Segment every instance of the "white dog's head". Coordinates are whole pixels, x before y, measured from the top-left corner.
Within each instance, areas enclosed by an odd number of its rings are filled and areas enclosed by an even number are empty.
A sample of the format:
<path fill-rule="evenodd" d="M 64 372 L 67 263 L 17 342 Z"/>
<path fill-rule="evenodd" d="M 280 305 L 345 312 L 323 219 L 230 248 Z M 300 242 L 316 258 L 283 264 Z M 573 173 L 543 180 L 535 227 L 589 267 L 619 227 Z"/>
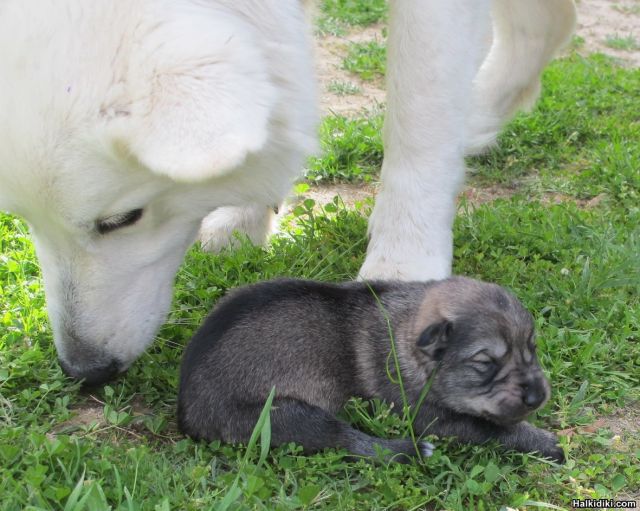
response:
<path fill-rule="evenodd" d="M 0 9 L 0 208 L 22 215 L 31 227 L 44 278 L 49 313 L 61 365 L 68 374 L 96 384 L 127 368 L 151 341 L 168 312 L 174 275 L 204 216 L 219 205 L 274 204 L 284 196 L 314 137 L 315 112 L 303 17 L 297 1 L 260 1 L 136 0 L 129 2 L 66 0 L 38 3 L 8 0 Z M 275 34 L 270 24 L 282 26 Z"/>

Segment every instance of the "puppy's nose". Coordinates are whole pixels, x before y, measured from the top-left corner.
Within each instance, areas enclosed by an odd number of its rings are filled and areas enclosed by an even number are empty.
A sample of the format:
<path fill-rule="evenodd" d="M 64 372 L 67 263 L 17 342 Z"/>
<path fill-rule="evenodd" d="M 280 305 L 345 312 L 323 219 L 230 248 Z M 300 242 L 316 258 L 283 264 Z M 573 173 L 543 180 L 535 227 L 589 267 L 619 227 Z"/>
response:
<path fill-rule="evenodd" d="M 523 403 L 530 409 L 534 409 L 540 406 L 545 399 L 545 392 L 543 386 L 535 384 L 524 384 L 522 387 L 523 391 L 522 396 Z"/>

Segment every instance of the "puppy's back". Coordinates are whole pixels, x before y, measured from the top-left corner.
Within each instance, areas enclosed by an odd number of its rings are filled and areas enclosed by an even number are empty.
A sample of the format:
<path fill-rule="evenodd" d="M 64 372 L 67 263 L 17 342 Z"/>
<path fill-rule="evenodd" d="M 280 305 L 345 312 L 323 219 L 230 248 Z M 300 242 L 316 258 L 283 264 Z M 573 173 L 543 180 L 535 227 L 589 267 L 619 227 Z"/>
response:
<path fill-rule="evenodd" d="M 352 367 L 355 356 L 350 342 L 362 311 L 371 305 L 371 290 L 361 283 L 333 284 L 301 280 L 282 279 L 257 284 L 234 290 L 221 300 L 194 336 L 184 354 L 181 371 L 178 414 L 181 429 L 192 436 L 198 437 L 189 425 L 211 423 L 212 414 L 224 414 L 224 410 L 245 402 L 263 402 L 274 385 L 278 394 L 316 404 L 327 410 L 338 410 L 348 397 L 361 393 Z"/>

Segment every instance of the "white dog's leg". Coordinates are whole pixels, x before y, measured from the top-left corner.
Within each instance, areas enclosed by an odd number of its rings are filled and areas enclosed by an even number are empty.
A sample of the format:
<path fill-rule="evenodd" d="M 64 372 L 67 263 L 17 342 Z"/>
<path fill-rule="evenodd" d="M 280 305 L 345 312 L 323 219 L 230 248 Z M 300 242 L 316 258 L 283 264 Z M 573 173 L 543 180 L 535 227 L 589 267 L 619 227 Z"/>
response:
<path fill-rule="evenodd" d="M 263 245 L 274 231 L 276 214 L 272 208 L 261 206 L 252 206 L 250 207 L 221 207 L 209 214 L 202 222 L 199 236 L 203 249 L 212 252 L 217 252 L 228 246 L 233 246 L 237 240 L 234 236 L 235 231 L 247 235 L 251 242 L 257 245 Z"/>
<path fill-rule="evenodd" d="M 530 107 L 537 99 L 540 89 L 540 74 L 555 53 L 567 43 L 574 30 L 576 15 L 573 0 L 493 0 L 491 10 L 493 22 L 493 42 L 489 53 L 475 78 L 474 103 L 469 128 L 470 139 L 467 148 L 469 154 L 478 153 L 494 142 L 502 126 L 517 110 Z"/>
<path fill-rule="evenodd" d="M 463 151 L 467 141 L 466 132 L 471 104 L 472 82 L 481 58 L 482 40 L 490 24 L 490 5 L 488 0 L 396 0 L 390 2 L 387 78 L 388 99 L 384 131 L 385 157 L 382 168 L 382 183 L 369 224 L 370 241 L 366 260 L 360 272 L 360 278 L 392 278 L 426 280 L 447 277 L 451 271 L 452 247 L 452 224 L 455 212 L 455 198 L 464 177 Z"/>

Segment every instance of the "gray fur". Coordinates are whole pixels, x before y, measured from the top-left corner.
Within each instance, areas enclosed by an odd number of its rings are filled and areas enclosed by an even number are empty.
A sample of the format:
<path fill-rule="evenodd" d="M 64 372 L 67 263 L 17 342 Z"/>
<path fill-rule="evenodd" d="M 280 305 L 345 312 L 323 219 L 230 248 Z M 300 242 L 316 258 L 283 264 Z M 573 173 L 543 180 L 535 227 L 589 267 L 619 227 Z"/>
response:
<path fill-rule="evenodd" d="M 277 280 L 237 289 L 221 300 L 187 347 L 182 364 L 178 409 L 179 426 L 183 432 L 195 438 L 233 442 L 247 442 L 271 387 L 277 388 L 271 415 L 273 446 L 294 441 L 310 452 L 329 447 L 343 447 L 355 455 L 374 456 L 379 449 L 390 451 L 400 461 L 417 454 L 410 439 L 392 440 L 371 437 L 334 417 L 350 397 L 382 398 L 400 411 L 403 403 L 398 385 L 389 380 L 387 372 L 397 375 L 389 356 L 391 345 L 389 330 L 391 325 L 404 385 L 410 403 L 416 404 L 426 382 L 432 383 L 414 423 L 415 433 L 457 437 L 458 441 L 477 444 L 495 440 L 507 448 L 525 452 L 536 452 L 560 462 L 565 458 L 555 435 L 524 422 L 525 417 L 548 399 L 550 390 L 535 355 L 533 319 L 517 299 L 499 286 L 465 278 L 457 277 L 437 282 L 417 283 L 387 282 L 332 284 L 295 280 Z M 431 454 L 433 446 L 425 442 L 417 446 L 423 455 Z"/>

